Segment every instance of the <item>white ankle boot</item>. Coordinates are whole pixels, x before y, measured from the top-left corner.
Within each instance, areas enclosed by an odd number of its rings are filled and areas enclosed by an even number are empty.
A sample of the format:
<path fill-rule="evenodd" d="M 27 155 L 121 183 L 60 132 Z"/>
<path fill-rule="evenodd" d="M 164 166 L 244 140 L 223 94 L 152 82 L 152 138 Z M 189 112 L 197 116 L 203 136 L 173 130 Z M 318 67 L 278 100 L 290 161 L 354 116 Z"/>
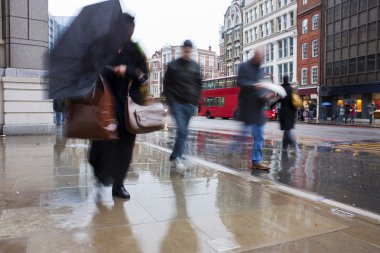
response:
<path fill-rule="evenodd" d="M 95 201 L 98 203 L 102 204 L 103 206 L 112 207 L 114 206 L 114 202 L 112 194 L 112 186 L 105 186 L 102 184 L 98 184 L 96 185 L 95 186 Z"/>

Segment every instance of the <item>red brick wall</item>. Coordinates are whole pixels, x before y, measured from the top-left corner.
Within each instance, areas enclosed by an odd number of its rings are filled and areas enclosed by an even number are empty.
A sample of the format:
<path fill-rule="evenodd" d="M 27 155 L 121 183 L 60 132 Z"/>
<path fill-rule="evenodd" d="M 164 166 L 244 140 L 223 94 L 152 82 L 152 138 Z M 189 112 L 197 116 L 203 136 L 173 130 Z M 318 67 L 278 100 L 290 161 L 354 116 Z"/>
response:
<path fill-rule="evenodd" d="M 300 85 L 302 84 L 302 77 L 301 73 L 303 68 L 308 68 L 307 84 L 311 85 L 311 66 L 318 66 L 318 85 L 321 81 L 321 57 L 323 53 L 321 46 L 322 46 L 321 30 L 322 28 L 322 15 L 321 8 L 319 4 L 322 1 L 318 0 L 308 0 L 307 4 L 303 6 L 303 0 L 298 0 L 298 29 L 297 52 L 297 78 Z M 318 38 L 318 57 L 312 57 L 312 41 Z M 319 14 L 319 28 L 313 31 L 312 28 L 312 18 L 315 14 Z M 302 59 L 302 44 L 307 42 L 308 46 L 308 50 L 307 51 L 308 55 L 307 59 Z M 308 30 L 306 34 L 302 34 L 302 21 L 307 18 L 308 20 Z M 313 8 L 311 7 L 319 5 L 318 7 Z"/>

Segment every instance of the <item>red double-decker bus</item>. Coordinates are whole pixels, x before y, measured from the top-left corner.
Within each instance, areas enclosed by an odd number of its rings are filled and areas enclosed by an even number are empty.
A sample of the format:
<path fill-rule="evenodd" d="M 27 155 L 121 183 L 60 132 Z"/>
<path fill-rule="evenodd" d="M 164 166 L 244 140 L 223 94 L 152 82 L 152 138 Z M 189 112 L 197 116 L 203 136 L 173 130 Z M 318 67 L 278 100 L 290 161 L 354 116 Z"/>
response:
<path fill-rule="evenodd" d="M 208 119 L 212 119 L 216 117 L 220 117 L 224 119 L 236 118 L 238 113 L 238 100 L 239 88 L 237 85 L 237 76 L 231 76 L 227 77 L 203 80 L 202 95 L 201 101 L 199 106 L 198 115 L 207 117 Z M 277 111 L 276 106 L 269 108 L 269 105 L 266 109 L 266 115 L 268 119 L 277 119 Z"/>

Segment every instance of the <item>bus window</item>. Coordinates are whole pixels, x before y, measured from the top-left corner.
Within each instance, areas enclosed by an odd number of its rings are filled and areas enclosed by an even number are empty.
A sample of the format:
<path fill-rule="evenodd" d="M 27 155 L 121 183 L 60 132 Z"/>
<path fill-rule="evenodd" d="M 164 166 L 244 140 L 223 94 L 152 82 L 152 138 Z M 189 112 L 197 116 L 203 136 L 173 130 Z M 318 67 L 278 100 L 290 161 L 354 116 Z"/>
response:
<path fill-rule="evenodd" d="M 224 106 L 224 97 L 219 97 L 219 101 L 218 105 L 220 106 Z"/>
<path fill-rule="evenodd" d="M 218 88 L 225 88 L 226 87 L 225 84 L 225 80 L 227 79 L 220 79 L 218 83 Z"/>
<path fill-rule="evenodd" d="M 233 78 L 227 78 L 226 87 L 229 88 L 234 87 L 233 84 Z"/>

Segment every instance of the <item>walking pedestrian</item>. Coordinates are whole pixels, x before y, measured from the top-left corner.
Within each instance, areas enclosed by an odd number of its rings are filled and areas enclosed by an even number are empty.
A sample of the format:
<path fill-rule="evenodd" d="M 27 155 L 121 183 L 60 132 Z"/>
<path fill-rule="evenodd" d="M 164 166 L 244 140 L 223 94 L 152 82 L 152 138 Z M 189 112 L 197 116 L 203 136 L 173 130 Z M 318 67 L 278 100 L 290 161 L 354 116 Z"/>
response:
<path fill-rule="evenodd" d="M 345 117 L 345 124 L 347 124 L 349 116 L 350 116 L 350 113 L 351 107 L 349 103 L 348 102 L 345 106 L 345 113 L 344 111 Z"/>
<path fill-rule="evenodd" d="M 316 110 L 316 106 L 314 102 L 311 102 L 309 105 L 309 121 L 313 121 L 314 119 L 315 114 Z"/>
<path fill-rule="evenodd" d="M 239 66 L 237 82 L 240 88 L 238 99 L 239 99 L 239 120 L 244 123 L 243 135 L 246 135 L 247 131 L 251 133 L 253 137 L 253 148 L 251 157 L 252 163 L 252 169 L 267 170 L 271 169 L 267 165 L 263 163 L 263 156 L 262 151 L 264 140 L 264 126 L 266 121 L 264 108 L 267 102 L 266 98 L 264 97 L 261 89 L 257 88 L 256 84 L 264 77 L 264 72 L 261 66 L 264 54 L 262 48 L 256 50 L 253 58 L 243 63 Z"/>
<path fill-rule="evenodd" d="M 343 106 L 340 106 L 339 109 L 339 122 L 342 123 L 343 123 L 344 120 L 345 110 Z"/>
<path fill-rule="evenodd" d="M 177 124 L 177 134 L 175 144 L 170 159 L 174 168 L 184 169 L 183 159 L 185 144 L 188 134 L 188 127 L 190 120 L 195 113 L 196 109 L 200 102 L 202 82 L 201 81 L 201 73 L 199 65 L 194 61 L 191 58 L 193 50 L 193 45 L 190 40 L 186 40 L 183 44 L 182 49 L 182 57 L 170 63 L 169 63 L 164 80 L 164 92 L 171 112 Z"/>
<path fill-rule="evenodd" d="M 354 125 L 356 116 L 357 114 L 357 105 L 354 103 L 353 103 L 350 110 L 350 122 L 353 126 Z"/>
<path fill-rule="evenodd" d="M 137 104 L 144 104 L 144 94 L 147 88 L 147 73 L 146 58 L 138 45 L 131 40 L 125 43 L 123 48 L 118 51 L 108 65 L 114 67 L 110 69 L 108 68 L 103 71 L 102 75 L 108 82 L 116 100 L 116 114 L 118 121 L 118 140 L 102 140 L 92 141 L 89 156 L 89 162 L 93 167 L 96 180 L 95 188 L 96 192 L 96 201 L 108 206 L 113 206 L 114 202 L 112 196 L 114 196 L 126 199 L 130 198 L 130 193 L 124 188 L 124 180 L 127 175 L 132 158 L 136 135 L 127 131 L 125 124 L 125 105 L 128 92 L 130 96 Z M 123 14 L 129 25 L 129 32 L 132 36 L 135 26 L 133 17 L 127 14 Z M 129 90 L 129 83 L 131 85 Z"/>
<path fill-rule="evenodd" d="M 64 120 L 64 100 L 62 99 L 54 99 L 53 102 L 53 107 L 55 114 L 55 122 L 57 126 L 61 126 L 63 124 Z"/>
<path fill-rule="evenodd" d="M 292 101 L 292 96 L 293 90 L 289 82 L 289 77 L 284 75 L 283 79 L 283 83 L 282 85 L 285 90 L 287 94 L 287 96 L 282 99 L 281 100 L 280 123 L 281 130 L 284 131 L 283 136 L 283 142 L 282 146 L 285 151 L 287 149 L 289 145 L 294 147 L 297 151 L 297 144 L 295 139 L 293 135 L 292 134 L 292 129 L 294 129 L 297 112 L 297 108 L 294 107 Z"/>
<path fill-rule="evenodd" d="M 376 111 L 376 107 L 373 103 L 368 106 L 369 116 L 369 123 L 371 126 L 374 121 L 374 115 Z"/>

